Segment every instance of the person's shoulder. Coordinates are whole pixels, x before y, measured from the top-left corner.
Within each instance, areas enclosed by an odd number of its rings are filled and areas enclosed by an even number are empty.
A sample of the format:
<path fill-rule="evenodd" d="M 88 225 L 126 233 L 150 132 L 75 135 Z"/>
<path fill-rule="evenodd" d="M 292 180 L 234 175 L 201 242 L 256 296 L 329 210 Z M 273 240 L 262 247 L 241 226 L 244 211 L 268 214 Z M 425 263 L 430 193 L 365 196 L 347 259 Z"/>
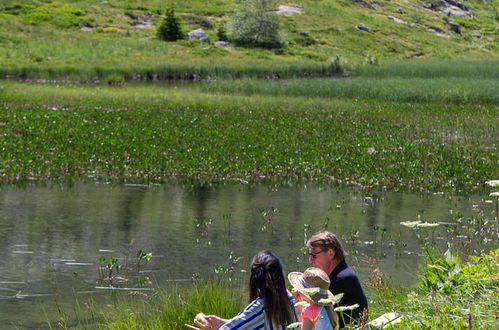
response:
<path fill-rule="evenodd" d="M 251 312 L 260 309 L 264 307 L 263 299 L 259 298 L 256 299 L 252 301 L 245 307 L 244 312 Z"/>
<path fill-rule="evenodd" d="M 356 273 L 345 263 L 345 267 L 344 267 L 337 273 L 337 277 L 340 279 L 345 280 L 354 280 L 358 281 L 358 277 Z"/>

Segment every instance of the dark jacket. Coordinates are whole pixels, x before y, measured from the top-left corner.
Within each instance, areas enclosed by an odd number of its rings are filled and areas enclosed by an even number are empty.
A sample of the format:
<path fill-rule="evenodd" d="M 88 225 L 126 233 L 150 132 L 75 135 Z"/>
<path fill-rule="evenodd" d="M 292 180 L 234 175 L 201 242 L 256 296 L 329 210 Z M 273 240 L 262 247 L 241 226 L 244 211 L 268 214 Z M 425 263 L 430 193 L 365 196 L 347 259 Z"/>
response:
<path fill-rule="evenodd" d="M 359 308 L 349 311 L 345 311 L 343 315 L 339 315 L 340 327 L 341 329 L 345 325 L 358 320 L 360 315 L 363 311 L 368 309 L 368 302 L 362 287 L 358 278 L 354 271 L 347 265 L 344 260 L 337 265 L 329 276 L 331 282 L 330 287 L 330 291 L 334 294 L 344 293 L 343 298 L 339 301 L 339 306 L 348 306 L 356 304 L 359 304 Z"/>

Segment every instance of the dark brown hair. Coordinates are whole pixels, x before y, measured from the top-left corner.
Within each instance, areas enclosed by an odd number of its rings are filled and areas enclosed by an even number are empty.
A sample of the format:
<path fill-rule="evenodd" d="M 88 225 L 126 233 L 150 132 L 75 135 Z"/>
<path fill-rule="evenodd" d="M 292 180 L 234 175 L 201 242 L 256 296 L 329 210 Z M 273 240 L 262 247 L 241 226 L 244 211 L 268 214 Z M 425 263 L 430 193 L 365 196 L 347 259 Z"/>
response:
<path fill-rule="evenodd" d="M 293 315 L 291 303 L 286 289 L 284 276 L 282 266 L 278 257 L 269 251 L 260 251 L 254 257 L 251 266 L 251 274 L 249 284 L 249 300 L 250 302 L 257 298 L 262 298 L 269 321 L 273 324 L 283 326 L 287 326 L 295 321 Z"/>
<path fill-rule="evenodd" d="M 331 248 L 335 251 L 335 259 L 339 261 L 344 261 L 346 254 L 339 240 L 336 235 L 328 231 L 324 230 L 316 233 L 309 238 L 307 242 L 307 247 L 310 248 L 314 247 L 318 247 L 324 250 Z"/>

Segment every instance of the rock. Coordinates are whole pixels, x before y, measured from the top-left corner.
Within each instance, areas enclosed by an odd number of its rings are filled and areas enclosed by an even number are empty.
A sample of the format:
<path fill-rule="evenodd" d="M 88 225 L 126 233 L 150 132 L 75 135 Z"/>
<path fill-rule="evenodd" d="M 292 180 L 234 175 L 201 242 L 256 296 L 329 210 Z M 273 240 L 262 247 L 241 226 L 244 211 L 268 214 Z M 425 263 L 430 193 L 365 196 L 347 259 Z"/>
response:
<path fill-rule="evenodd" d="M 449 22 L 450 28 L 450 29 L 453 33 L 454 32 L 458 34 L 461 34 L 461 28 L 459 24 L 455 22 L 451 21 Z"/>
<path fill-rule="evenodd" d="M 79 30 L 87 32 L 89 31 L 92 31 L 93 29 L 93 28 L 85 26 L 84 26 Z"/>
<path fill-rule="evenodd" d="M 279 15 L 288 16 L 290 16 L 296 14 L 301 14 L 302 12 L 302 8 L 289 6 L 281 5 L 280 5 L 275 13 Z"/>
<path fill-rule="evenodd" d="M 217 43 L 216 41 L 214 45 L 217 47 L 224 48 L 230 47 L 229 46 L 229 42 L 225 41 L 217 41 Z"/>
<path fill-rule="evenodd" d="M 445 38 L 450 38 L 450 35 L 444 33 L 440 31 L 435 30 L 430 28 L 429 30 L 428 28 L 428 32 L 429 32 L 436 35 L 437 36 Z"/>
<path fill-rule="evenodd" d="M 377 10 L 380 6 L 376 4 L 371 4 L 370 2 L 366 2 L 366 0 L 351 0 L 354 2 L 360 5 L 361 7 L 369 9 Z"/>
<path fill-rule="evenodd" d="M 431 10 L 435 9 L 434 8 L 434 7 L 432 3 L 424 3 L 423 6 L 423 8 Z"/>
<path fill-rule="evenodd" d="M 406 22 L 401 19 L 398 18 L 393 16 L 387 16 L 387 18 L 397 23 L 402 24 L 406 24 Z"/>
<path fill-rule="evenodd" d="M 361 23 L 356 26 L 357 28 L 357 29 L 368 32 L 372 32 L 365 24 Z"/>
<path fill-rule="evenodd" d="M 155 23 L 151 21 L 144 20 L 139 18 L 135 24 L 133 25 L 135 29 L 143 29 L 150 28 L 155 26 Z"/>
<path fill-rule="evenodd" d="M 447 7 L 440 10 L 440 12 L 449 17 L 466 18 L 472 18 L 474 14 L 470 11 L 466 11 L 458 7 L 451 5 Z"/>
<path fill-rule="evenodd" d="M 209 42 L 209 36 L 205 33 L 203 29 L 200 28 L 192 31 L 188 33 L 188 40 L 199 40 L 205 42 Z"/>
<path fill-rule="evenodd" d="M 305 37 L 309 37 L 309 33 L 307 32 L 301 31 L 303 32 L 298 32 L 299 35 Z"/>
<path fill-rule="evenodd" d="M 401 7 L 397 7 L 396 11 L 398 12 L 396 13 L 402 14 L 403 13 L 403 9 Z"/>
<path fill-rule="evenodd" d="M 472 10 L 470 8 L 459 2 L 454 0 L 443 0 L 446 2 L 451 5 L 459 8 L 463 10 L 463 11 L 470 12 L 471 14 Z"/>

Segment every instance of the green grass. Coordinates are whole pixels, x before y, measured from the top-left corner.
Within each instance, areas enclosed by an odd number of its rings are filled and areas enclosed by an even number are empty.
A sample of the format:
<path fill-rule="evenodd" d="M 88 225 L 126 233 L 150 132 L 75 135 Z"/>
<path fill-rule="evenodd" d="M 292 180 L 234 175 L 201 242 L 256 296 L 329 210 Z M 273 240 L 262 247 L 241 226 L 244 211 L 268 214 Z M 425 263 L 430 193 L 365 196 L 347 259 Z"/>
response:
<path fill-rule="evenodd" d="M 360 76 L 367 77 L 390 78 L 400 77 L 407 78 L 424 78 L 428 79 L 439 78 L 495 79 L 499 79 L 499 61 L 474 61 L 468 60 L 436 61 L 427 61 L 410 61 L 398 62 L 383 66 L 371 65 L 365 65 L 358 68 L 357 73 Z"/>
<path fill-rule="evenodd" d="M 370 301 L 369 316 L 371 320 L 385 313 L 394 312 L 403 315 L 402 321 L 390 329 L 467 329 L 468 313 L 472 315 L 473 329 L 489 329 L 494 327 L 497 322 L 494 311 L 497 307 L 498 294 L 497 289 L 497 280 L 499 249 L 479 256 L 471 256 L 468 261 L 460 261 L 455 258 L 450 259 L 442 254 L 437 259 L 423 267 L 423 274 L 417 287 L 407 288 L 394 287 L 379 274 L 373 273 L 370 281 L 364 284 Z M 218 315 L 225 318 L 230 318 L 238 313 L 246 305 L 247 293 L 245 288 L 247 279 L 243 279 L 241 275 L 229 280 L 226 274 L 211 279 L 195 281 L 191 284 L 173 284 L 157 289 L 151 294 L 136 295 L 116 297 L 102 307 L 91 302 L 79 303 L 78 321 L 74 322 L 64 313 L 58 325 L 76 325 L 80 328 L 121 329 L 181 329 L 185 323 L 193 324 L 193 318 L 199 312 Z M 441 278 L 435 277 L 438 272 Z"/>
<path fill-rule="evenodd" d="M 210 44 L 183 41 L 163 42 L 156 39 L 156 28 L 136 29 L 134 25 L 139 17 L 158 24 L 168 2 L 158 0 L 140 1 L 113 1 L 106 4 L 82 0 L 73 1 L 69 4 L 61 1 L 48 2 L 35 0 L 21 1 L 7 0 L 0 3 L 0 76 L 86 80 L 102 79 L 106 75 L 119 74 L 129 77 L 173 79 L 198 77 L 231 76 L 274 77 L 321 76 L 334 74 L 329 67 L 329 60 L 339 54 L 345 68 L 355 67 L 371 59 L 384 63 L 413 58 L 424 59 L 498 59 L 495 38 L 497 4 L 471 0 L 463 1 L 476 13 L 473 19 L 460 21 L 463 33 L 459 35 L 449 32 L 449 18 L 439 13 L 414 7 L 398 0 L 379 4 L 372 0 L 361 4 L 345 0 L 339 1 L 326 0 L 321 2 L 306 0 L 295 3 L 303 8 L 303 14 L 281 18 L 281 33 L 286 47 L 274 50 L 234 47 L 221 49 L 214 46 L 218 26 L 226 24 L 237 6 L 232 0 L 178 2 L 176 11 L 183 20 L 186 32 L 203 26 L 212 39 Z M 410 22 L 420 25 L 397 24 L 387 19 L 388 14 Z M 368 33 L 355 29 L 358 23 L 365 23 L 376 32 Z M 449 34 L 450 38 L 441 38 L 427 31 L 431 28 Z M 91 27 L 92 31 L 81 31 L 82 26 Z M 299 32 L 309 32 L 309 37 L 300 36 Z M 379 6 L 376 10 L 366 7 Z M 417 5 L 422 5 L 424 1 L 417 1 Z"/>
<path fill-rule="evenodd" d="M 472 329 L 487 329 L 494 328 L 497 324 L 495 312 L 497 308 L 498 293 L 497 289 L 498 281 L 497 277 L 499 256 L 499 249 L 479 256 L 472 256 L 466 261 L 461 261 L 441 255 L 438 259 L 428 263 L 423 270 L 420 282 L 417 288 L 407 289 L 397 289 L 386 283 L 379 285 L 371 290 L 371 297 L 375 302 L 370 309 L 370 316 L 375 316 L 394 311 L 403 315 L 402 321 L 391 328 L 399 329 L 468 329 L 468 314 L 472 316 Z"/>
<path fill-rule="evenodd" d="M 0 84 L 3 107 L 0 117 L 1 149 L 0 176 L 3 183 L 29 179 L 96 180 L 138 182 L 188 181 L 218 183 L 243 180 L 248 182 L 310 180 L 327 184 L 356 185 L 365 188 L 381 188 L 409 190 L 445 190 L 470 192 L 483 187 L 483 182 L 497 175 L 497 107 L 489 105 L 465 105 L 388 102 L 384 100 L 339 99 L 281 96 L 246 96 L 207 94 L 200 91 L 198 85 L 182 87 L 152 86 L 126 86 L 122 87 L 36 84 L 24 84 L 4 81 Z"/>
<path fill-rule="evenodd" d="M 234 81 L 230 80 L 219 81 L 203 85 L 203 90 L 211 93 L 253 95 L 262 95 L 318 97 L 361 99 L 370 99 L 382 102 L 401 102 L 447 104 L 480 104 L 499 105 L 499 94 L 496 87 L 499 79 L 485 78 L 435 78 L 431 79 L 425 78 L 396 78 L 386 77 L 380 78 L 376 77 L 370 78 L 359 77 L 357 78 L 293 80 L 277 81 L 263 81 L 246 79 Z"/>

